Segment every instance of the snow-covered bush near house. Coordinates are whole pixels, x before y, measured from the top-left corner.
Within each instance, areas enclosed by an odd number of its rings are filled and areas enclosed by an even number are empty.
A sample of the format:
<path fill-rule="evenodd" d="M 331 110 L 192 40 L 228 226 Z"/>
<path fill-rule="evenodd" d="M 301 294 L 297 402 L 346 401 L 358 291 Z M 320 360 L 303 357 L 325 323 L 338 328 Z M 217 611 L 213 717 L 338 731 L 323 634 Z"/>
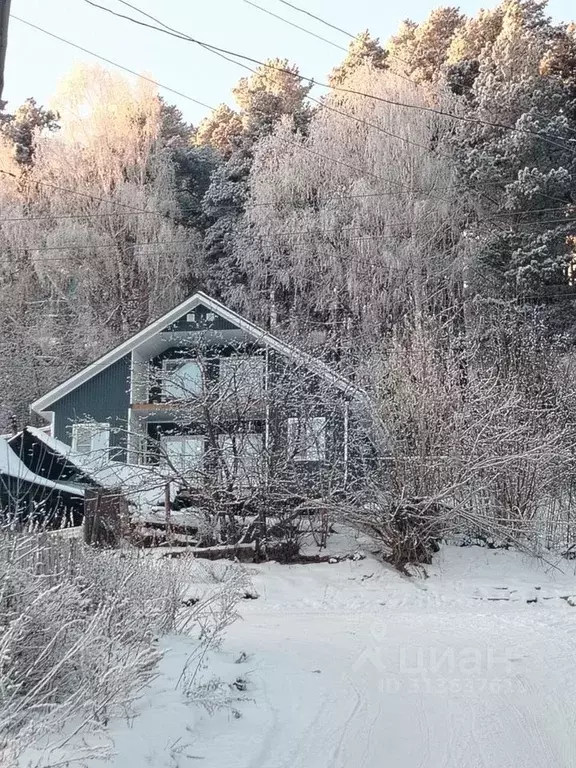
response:
<path fill-rule="evenodd" d="M 246 587 L 243 573 L 230 565 L 220 581 L 210 583 L 193 559 L 156 559 L 131 551 L 93 551 L 76 542 L 53 537 L 1 537 L 0 544 L 0 764 L 15 764 L 19 753 L 35 743 L 47 742 L 61 728 L 68 736 L 91 730 L 103 732 L 111 717 L 130 716 L 137 698 L 154 677 L 161 654 L 157 640 L 164 634 L 180 632 L 198 636 L 194 649 L 182 671 L 181 687 L 192 700 L 197 686 L 200 701 L 206 696 L 201 672 L 207 653 L 219 643 L 220 635 L 235 617 L 235 605 Z M 190 584 L 200 581 L 192 599 L 188 599 Z"/>

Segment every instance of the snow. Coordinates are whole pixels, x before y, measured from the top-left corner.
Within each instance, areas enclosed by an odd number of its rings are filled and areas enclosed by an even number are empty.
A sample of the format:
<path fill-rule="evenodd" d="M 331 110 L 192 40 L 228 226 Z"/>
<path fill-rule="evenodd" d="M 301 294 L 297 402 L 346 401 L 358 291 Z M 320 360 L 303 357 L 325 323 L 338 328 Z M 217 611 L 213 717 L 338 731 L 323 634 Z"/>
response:
<path fill-rule="evenodd" d="M 107 764 L 114 768 L 133 766 L 231 768 L 521 768 L 570 768 L 576 764 L 576 669 L 573 661 L 576 650 L 576 588 L 575 564 L 560 560 L 548 565 L 512 551 L 470 547 L 444 547 L 427 570 L 428 577 L 407 578 L 370 557 L 327 564 L 285 566 L 274 563 L 248 566 L 259 599 L 241 601 L 242 618 L 229 629 L 222 649 L 211 658 L 206 674 L 216 674 L 229 684 L 239 675 L 248 680 L 247 699 L 236 704 L 240 719 L 228 708 L 211 716 L 185 700 L 174 684 L 193 640 L 188 638 L 165 638 L 167 650 L 160 673 L 141 703 L 141 716 L 128 725 L 118 720 L 109 730 L 117 755 Z M 91 768 L 104 768 L 105 763 L 90 761 Z"/>
<path fill-rule="evenodd" d="M 31 483 L 70 494 L 80 497 L 84 495 L 84 490 L 81 486 L 73 484 L 61 482 L 56 482 L 37 475 L 28 468 L 12 450 L 6 439 L 0 437 L 0 474 L 17 479 L 22 482 Z"/>
<path fill-rule="evenodd" d="M 114 488 L 121 487 L 130 501 L 143 513 L 164 504 L 164 486 L 169 477 L 163 473 L 158 468 L 141 465 L 134 465 L 81 453 L 74 451 L 71 446 L 49 435 L 42 429 L 31 427 L 26 427 L 29 432 L 53 451 L 64 457 L 97 483 L 105 488 Z M 174 496 L 174 487 L 171 494 Z"/>

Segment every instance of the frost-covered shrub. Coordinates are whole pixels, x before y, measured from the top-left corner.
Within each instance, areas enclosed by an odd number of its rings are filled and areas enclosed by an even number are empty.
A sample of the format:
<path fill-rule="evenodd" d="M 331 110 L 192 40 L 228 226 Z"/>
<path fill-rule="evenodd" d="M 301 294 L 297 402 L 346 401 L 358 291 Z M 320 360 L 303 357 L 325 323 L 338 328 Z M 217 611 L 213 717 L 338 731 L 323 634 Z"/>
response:
<path fill-rule="evenodd" d="M 199 640 L 197 657 L 190 659 L 184 674 L 187 681 L 203 663 L 207 651 L 216 645 L 222 632 L 235 616 L 234 606 L 242 593 L 242 576 L 236 569 L 194 601 L 184 601 L 192 581 L 207 581 L 192 559 L 160 560 L 132 551 L 95 551 L 76 543 L 52 537 L 9 538 L 0 534 L 0 761 L 15 744 L 33 741 L 74 720 L 74 729 L 104 727 L 111 716 L 128 714 L 135 699 L 152 678 L 161 655 L 155 641 L 159 635 L 171 632 L 197 633 Z"/>

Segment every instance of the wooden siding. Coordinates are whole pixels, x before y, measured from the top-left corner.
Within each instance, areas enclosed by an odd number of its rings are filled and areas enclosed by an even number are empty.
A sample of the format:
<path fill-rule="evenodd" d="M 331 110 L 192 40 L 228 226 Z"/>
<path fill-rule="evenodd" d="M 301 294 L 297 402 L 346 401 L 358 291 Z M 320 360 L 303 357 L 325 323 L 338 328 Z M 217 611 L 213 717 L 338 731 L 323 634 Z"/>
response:
<path fill-rule="evenodd" d="M 111 457 L 126 462 L 127 433 L 126 435 L 129 404 L 130 372 L 131 355 L 127 355 L 106 368 L 91 379 L 53 404 L 50 409 L 54 414 L 54 437 L 71 445 L 72 423 L 89 419 L 111 425 L 110 439 Z"/>

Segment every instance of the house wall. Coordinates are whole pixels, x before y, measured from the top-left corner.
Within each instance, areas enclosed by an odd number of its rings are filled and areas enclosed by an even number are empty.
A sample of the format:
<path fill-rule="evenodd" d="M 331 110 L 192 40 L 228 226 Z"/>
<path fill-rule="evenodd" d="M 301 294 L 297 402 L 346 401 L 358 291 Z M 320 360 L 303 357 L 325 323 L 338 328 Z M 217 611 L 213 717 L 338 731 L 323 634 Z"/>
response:
<path fill-rule="evenodd" d="M 209 377 L 217 379 L 219 375 L 219 358 L 238 353 L 264 355 L 267 362 L 266 387 L 269 396 L 253 409 L 241 408 L 242 402 L 234 402 L 210 416 L 220 434 L 245 429 L 241 424 L 251 422 L 250 431 L 261 431 L 265 436 L 266 453 L 270 461 L 270 472 L 286 486 L 302 487 L 303 477 L 308 478 L 312 486 L 342 486 L 346 476 L 347 463 L 355 463 L 355 450 L 351 445 L 346 451 L 345 399 L 338 389 L 308 370 L 294 366 L 280 354 L 272 350 L 266 351 L 256 343 L 231 344 L 223 343 L 203 345 L 202 354 L 208 362 Z M 131 355 L 127 355 L 52 405 L 54 437 L 71 445 L 72 423 L 88 419 L 110 424 L 110 457 L 123 461 L 143 460 L 144 444 L 136 455 L 133 447 L 129 448 L 127 440 L 131 369 L 135 365 Z M 160 407 L 161 395 L 160 387 L 153 384 L 149 391 L 147 386 L 137 399 L 159 404 L 159 412 L 139 412 L 139 428 L 148 444 L 147 461 L 153 463 L 158 460 L 157 442 L 161 435 L 170 433 L 207 434 L 201 409 L 191 406 L 186 418 L 177 421 Z M 327 417 L 326 434 L 326 456 L 324 461 L 312 462 L 296 461 L 288 462 L 287 418 L 322 416 Z M 171 328 L 180 331 L 198 331 L 208 326 L 213 330 L 228 330 L 235 327 L 218 316 L 207 318 L 205 308 L 198 307 L 191 318 L 181 318 Z M 160 370 L 164 359 L 186 355 L 186 344 L 180 343 L 167 349 L 149 361 L 150 369 Z M 348 430 L 354 429 L 350 421 Z"/>
<path fill-rule="evenodd" d="M 249 427 L 249 432 L 259 432 L 265 435 L 265 449 L 270 471 L 270 479 L 289 491 L 302 492 L 307 488 L 342 487 L 346 477 L 346 465 L 350 452 L 345 449 L 346 431 L 346 403 L 340 392 L 308 371 L 291 369 L 290 363 L 277 353 L 270 351 L 265 357 L 267 363 L 266 388 L 270 388 L 268 401 L 265 396 L 260 409 L 256 412 L 233 402 L 229 411 L 220 404 L 203 414 L 203 409 L 187 406 L 179 422 L 160 418 L 156 414 L 150 413 L 147 431 L 149 442 L 148 462 L 154 463 L 159 460 L 158 442 L 163 434 L 208 434 L 208 420 L 211 429 L 218 434 L 229 434 Z M 324 461 L 289 461 L 288 417 L 309 417 L 322 416 L 326 418 L 326 453 Z M 203 350 L 203 356 L 207 363 L 207 372 L 210 379 L 218 380 L 218 358 L 241 352 L 263 357 L 265 351 L 256 345 L 246 345 L 240 350 L 235 346 L 217 345 Z M 185 354 L 182 349 L 171 348 L 151 361 L 152 366 L 160 368 L 163 359 Z M 152 388 L 150 400 L 157 403 L 160 399 L 160 388 Z"/>
<path fill-rule="evenodd" d="M 110 456 L 121 461 L 126 461 L 128 411 L 130 403 L 130 378 L 131 356 L 127 355 L 122 358 L 53 404 L 50 408 L 54 413 L 53 431 L 56 438 L 68 444 L 72 443 L 72 423 L 81 421 L 90 420 L 109 424 L 111 428 L 110 441 Z"/>

